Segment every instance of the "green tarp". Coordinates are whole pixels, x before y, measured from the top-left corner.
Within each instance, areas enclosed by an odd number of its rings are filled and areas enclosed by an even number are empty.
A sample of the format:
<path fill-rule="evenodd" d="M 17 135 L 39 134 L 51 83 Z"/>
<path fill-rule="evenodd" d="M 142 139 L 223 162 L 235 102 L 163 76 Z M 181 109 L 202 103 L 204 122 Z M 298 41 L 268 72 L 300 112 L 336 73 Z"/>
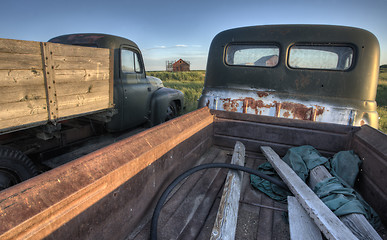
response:
<path fill-rule="evenodd" d="M 377 227 L 380 223 L 376 213 L 372 209 L 361 197 L 360 195 L 353 190 L 354 183 L 359 172 L 361 161 L 357 155 L 352 151 L 343 151 L 336 154 L 330 159 L 323 157 L 313 146 L 303 146 L 299 147 L 290 148 L 282 160 L 289 165 L 303 181 L 306 181 L 309 175 L 309 171 L 315 167 L 320 165 L 324 165 L 334 177 L 326 179 L 316 185 L 313 190 L 320 198 L 338 217 L 352 213 L 359 213 L 364 215 L 374 227 Z M 270 197 L 279 201 L 286 202 L 286 197 L 292 193 L 283 190 L 270 182 L 254 175 L 251 175 L 251 182 L 252 186 L 263 192 Z M 268 161 L 258 167 L 258 170 L 268 175 L 279 178 Z"/>

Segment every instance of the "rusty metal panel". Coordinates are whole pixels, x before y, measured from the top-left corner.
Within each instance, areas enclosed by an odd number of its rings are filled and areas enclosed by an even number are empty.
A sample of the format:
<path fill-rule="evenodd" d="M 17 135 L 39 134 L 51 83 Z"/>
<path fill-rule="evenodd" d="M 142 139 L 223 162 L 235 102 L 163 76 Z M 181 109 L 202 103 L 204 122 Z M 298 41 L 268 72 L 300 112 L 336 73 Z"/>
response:
<path fill-rule="evenodd" d="M 325 102 L 296 98 L 286 95 L 278 93 L 272 90 L 250 90 L 232 88 L 234 89 L 215 89 L 207 90 L 201 99 L 202 103 L 209 107 L 210 109 L 244 113 L 276 117 L 314 121 L 321 122 L 336 123 L 346 125 L 353 125 L 356 112 L 357 111 L 350 107 L 341 107 L 329 104 Z M 354 125 L 360 125 L 359 123 Z"/>
<path fill-rule="evenodd" d="M 124 184 L 142 170 L 155 163 L 155 161 L 184 141 L 213 123 L 213 118 L 208 109 L 204 108 L 170 121 L 121 141 L 31 179 L 8 189 L 0 193 L 0 239 L 38 239 L 45 238 L 71 221 L 88 209 L 98 203 L 113 191 Z M 77 233 L 83 228 L 82 224 L 73 229 L 66 230 Z M 98 205 L 97 212 L 109 207 Z M 155 181 L 154 187 L 159 186 Z M 122 225 L 121 221 L 115 223 Z"/>

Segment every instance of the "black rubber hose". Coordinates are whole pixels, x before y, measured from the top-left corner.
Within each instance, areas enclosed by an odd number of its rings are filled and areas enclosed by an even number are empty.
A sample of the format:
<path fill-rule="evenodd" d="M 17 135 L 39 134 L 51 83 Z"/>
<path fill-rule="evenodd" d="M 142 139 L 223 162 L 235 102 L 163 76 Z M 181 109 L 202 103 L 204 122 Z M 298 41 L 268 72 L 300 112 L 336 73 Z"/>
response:
<path fill-rule="evenodd" d="M 256 170 L 242 166 L 233 164 L 221 163 L 211 163 L 207 164 L 202 164 L 188 170 L 176 178 L 166 189 L 161 196 L 157 204 L 153 213 L 151 224 L 150 235 L 150 240 L 157 240 L 157 225 L 159 216 L 162 208 L 169 194 L 178 183 L 190 175 L 196 172 L 204 169 L 213 168 L 225 168 L 242 171 L 258 176 L 271 182 L 288 191 L 289 190 L 285 183 L 275 178 L 271 177 Z"/>

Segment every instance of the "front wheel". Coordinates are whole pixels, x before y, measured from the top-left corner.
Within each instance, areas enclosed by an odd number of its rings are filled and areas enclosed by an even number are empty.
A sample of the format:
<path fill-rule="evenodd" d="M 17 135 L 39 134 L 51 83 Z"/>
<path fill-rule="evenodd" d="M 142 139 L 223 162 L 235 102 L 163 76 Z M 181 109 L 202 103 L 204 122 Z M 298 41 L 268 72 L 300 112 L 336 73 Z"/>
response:
<path fill-rule="evenodd" d="M 4 146 L 0 146 L 0 191 L 17 184 L 21 182 L 37 175 L 38 171 L 36 167 L 32 162 L 25 154 L 18 150 Z"/>
<path fill-rule="evenodd" d="M 169 104 L 169 105 L 167 109 L 165 121 L 167 121 L 177 117 L 178 113 L 177 107 L 175 102 L 173 101 L 172 100 Z"/>

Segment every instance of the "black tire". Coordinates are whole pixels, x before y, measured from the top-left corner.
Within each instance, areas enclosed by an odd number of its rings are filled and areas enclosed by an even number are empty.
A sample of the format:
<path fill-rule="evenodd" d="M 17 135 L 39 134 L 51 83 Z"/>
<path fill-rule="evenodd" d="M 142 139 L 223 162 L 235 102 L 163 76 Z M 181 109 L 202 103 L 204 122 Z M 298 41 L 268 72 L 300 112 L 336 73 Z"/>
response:
<path fill-rule="evenodd" d="M 167 121 L 177 117 L 178 113 L 178 110 L 175 102 L 173 101 L 172 100 L 169 104 L 168 108 L 167 109 L 165 121 Z"/>
<path fill-rule="evenodd" d="M 39 174 L 38 170 L 31 160 L 23 153 L 21 151 L 8 147 L 0 146 L 0 191 L 35 176 Z"/>

